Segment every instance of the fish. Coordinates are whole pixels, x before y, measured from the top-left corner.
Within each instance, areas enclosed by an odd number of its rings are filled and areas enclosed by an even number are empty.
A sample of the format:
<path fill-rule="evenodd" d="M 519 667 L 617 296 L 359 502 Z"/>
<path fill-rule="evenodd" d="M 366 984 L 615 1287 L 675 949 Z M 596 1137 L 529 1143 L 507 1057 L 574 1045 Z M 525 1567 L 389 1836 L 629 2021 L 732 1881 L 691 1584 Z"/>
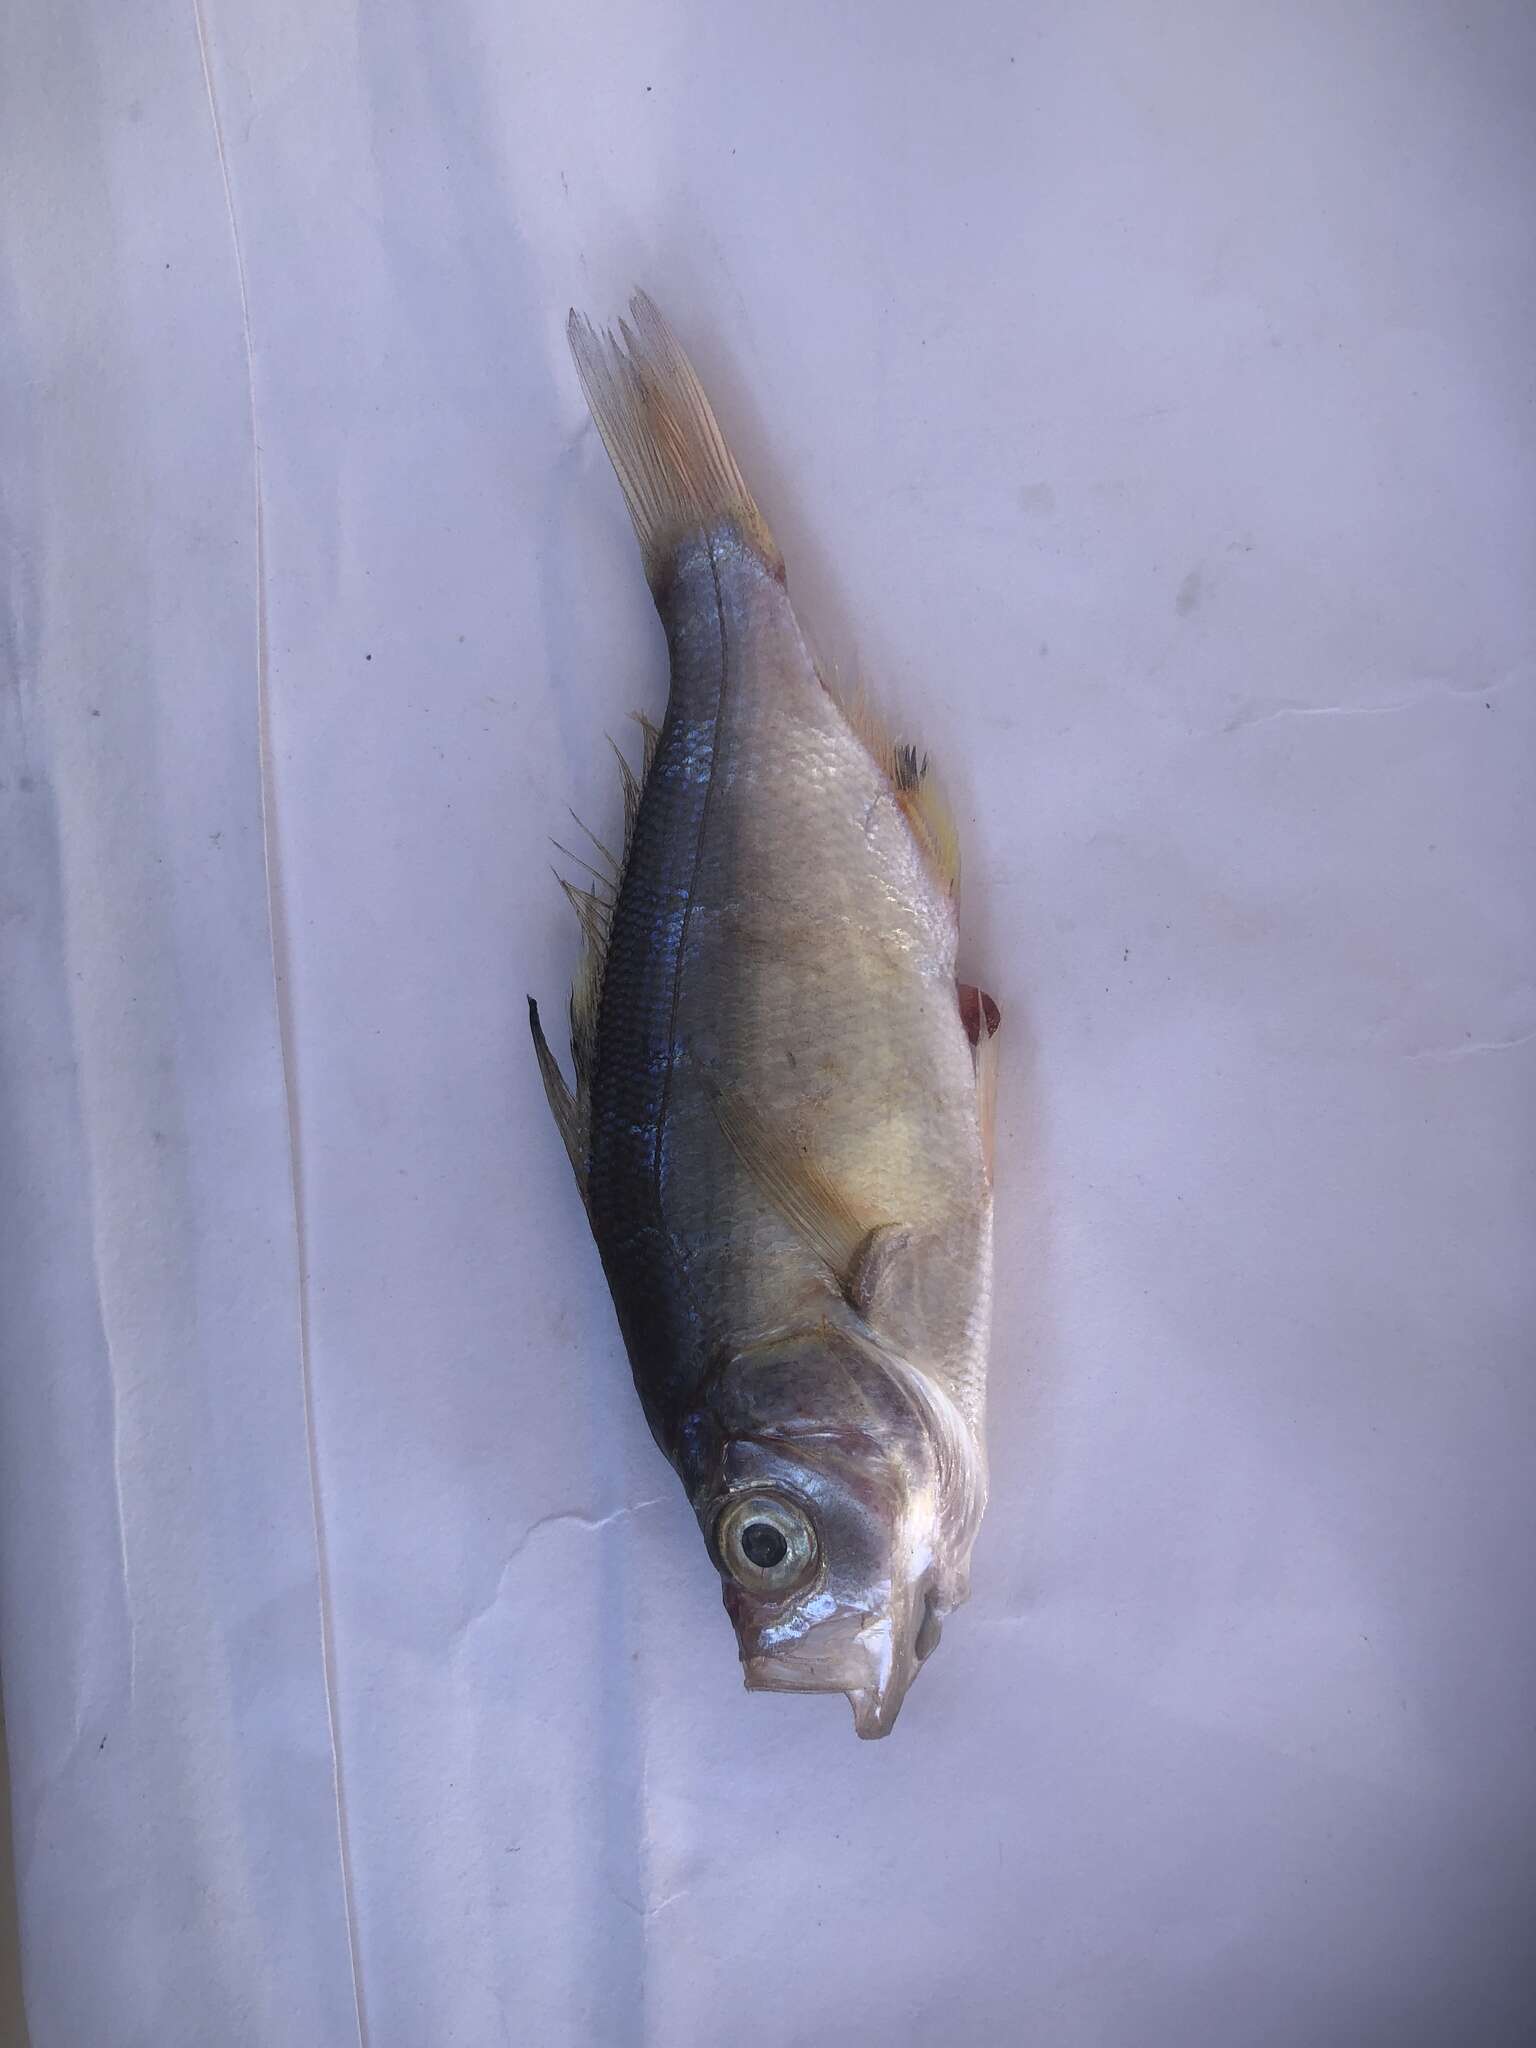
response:
<path fill-rule="evenodd" d="M 614 334 L 571 312 L 567 334 L 588 406 L 623 491 L 670 654 L 670 686 L 661 724 L 643 716 L 639 772 L 619 752 L 626 821 L 617 852 L 598 841 L 588 884 L 565 883 L 584 941 L 569 1004 L 572 1080 L 568 1082 L 529 997 L 530 1028 L 545 1092 L 584 1202 L 647 1424 L 681 1481 L 721 1583 L 748 1690 L 845 1693 L 860 1738 L 886 1736 L 949 1614 L 969 1596 L 971 1555 L 988 1494 L 985 1407 L 992 1292 L 993 1168 L 999 1005 L 978 986 L 956 980 L 960 864 L 957 829 L 924 750 L 891 734 L 865 700 L 838 694 L 796 622 L 781 553 L 739 470 L 688 356 L 643 292 Z"/>

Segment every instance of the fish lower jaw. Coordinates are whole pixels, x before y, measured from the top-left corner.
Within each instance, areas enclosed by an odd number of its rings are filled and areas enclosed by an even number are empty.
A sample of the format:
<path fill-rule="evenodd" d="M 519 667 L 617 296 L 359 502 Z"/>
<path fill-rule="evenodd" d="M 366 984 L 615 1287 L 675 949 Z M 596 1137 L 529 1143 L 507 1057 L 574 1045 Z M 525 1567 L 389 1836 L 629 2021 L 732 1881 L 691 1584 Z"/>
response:
<path fill-rule="evenodd" d="M 744 1687 L 750 1692 L 829 1694 L 841 1691 L 852 1709 L 856 1736 L 865 1740 L 878 1739 L 891 1732 L 906 1688 L 888 1688 L 884 1694 L 874 1687 L 849 1687 L 788 1669 L 771 1657 L 749 1657 L 742 1660 Z"/>

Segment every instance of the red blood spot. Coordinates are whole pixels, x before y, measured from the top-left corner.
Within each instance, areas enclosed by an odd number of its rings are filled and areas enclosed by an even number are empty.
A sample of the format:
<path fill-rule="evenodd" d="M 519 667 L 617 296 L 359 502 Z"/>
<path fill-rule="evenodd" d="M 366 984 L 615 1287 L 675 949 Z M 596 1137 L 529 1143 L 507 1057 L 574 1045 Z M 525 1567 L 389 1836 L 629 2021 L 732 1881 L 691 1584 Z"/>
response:
<path fill-rule="evenodd" d="M 983 1017 L 985 1018 L 987 1037 L 995 1036 L 1000 1026 L 1000 1009 L 994 998 L 973 984 L 957 984 L 960 1014 L 970 1042 L 973 1047 L 979 1044 Z"/>

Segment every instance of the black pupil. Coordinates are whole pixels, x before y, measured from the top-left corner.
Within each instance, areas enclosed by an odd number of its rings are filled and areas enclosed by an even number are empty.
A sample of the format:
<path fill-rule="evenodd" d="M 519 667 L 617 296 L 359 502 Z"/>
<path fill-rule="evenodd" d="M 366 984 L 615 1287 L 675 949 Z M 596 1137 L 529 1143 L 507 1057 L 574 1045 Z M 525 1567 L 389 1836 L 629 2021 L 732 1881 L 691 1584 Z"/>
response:
<path fill-rule="evenodd" d="M 748 1524 L 742 1532 L 740 1541 L 743 1554 L 754 1567 L 764 1570 L 772 1569 L 783 1563 L 788 1554 L 789 1546 L 784 1534 L 770 1523 L 759 1521 Z"/>

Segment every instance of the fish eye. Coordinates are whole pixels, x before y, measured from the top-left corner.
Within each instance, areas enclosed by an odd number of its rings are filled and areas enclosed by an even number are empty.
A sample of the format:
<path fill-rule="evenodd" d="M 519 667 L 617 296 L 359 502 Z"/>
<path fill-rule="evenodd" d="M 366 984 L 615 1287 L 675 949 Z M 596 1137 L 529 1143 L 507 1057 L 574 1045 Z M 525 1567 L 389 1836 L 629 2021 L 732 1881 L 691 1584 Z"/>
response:
<path fill-rule="evenodd" d="M 739 1541 L 741 1551 L 752 1565 L 762 1570 L 772 1570 L 783 1563 L 788 1553 L 788 1540 L 774 1524 L 762 1521 L 753 1521 L 744 1525 L 740 1532 Z"/>
<path fill-rule="evenodd" d="M 818 1548 L 814 1528 L 804 1510 L 778 1496 L 752 1493 L 727 1503 L 716 1522 L 715 1543 L 721 1565 L 745 1591 L 780 1596 L 802 1583 L 815 1563 Z"/>

